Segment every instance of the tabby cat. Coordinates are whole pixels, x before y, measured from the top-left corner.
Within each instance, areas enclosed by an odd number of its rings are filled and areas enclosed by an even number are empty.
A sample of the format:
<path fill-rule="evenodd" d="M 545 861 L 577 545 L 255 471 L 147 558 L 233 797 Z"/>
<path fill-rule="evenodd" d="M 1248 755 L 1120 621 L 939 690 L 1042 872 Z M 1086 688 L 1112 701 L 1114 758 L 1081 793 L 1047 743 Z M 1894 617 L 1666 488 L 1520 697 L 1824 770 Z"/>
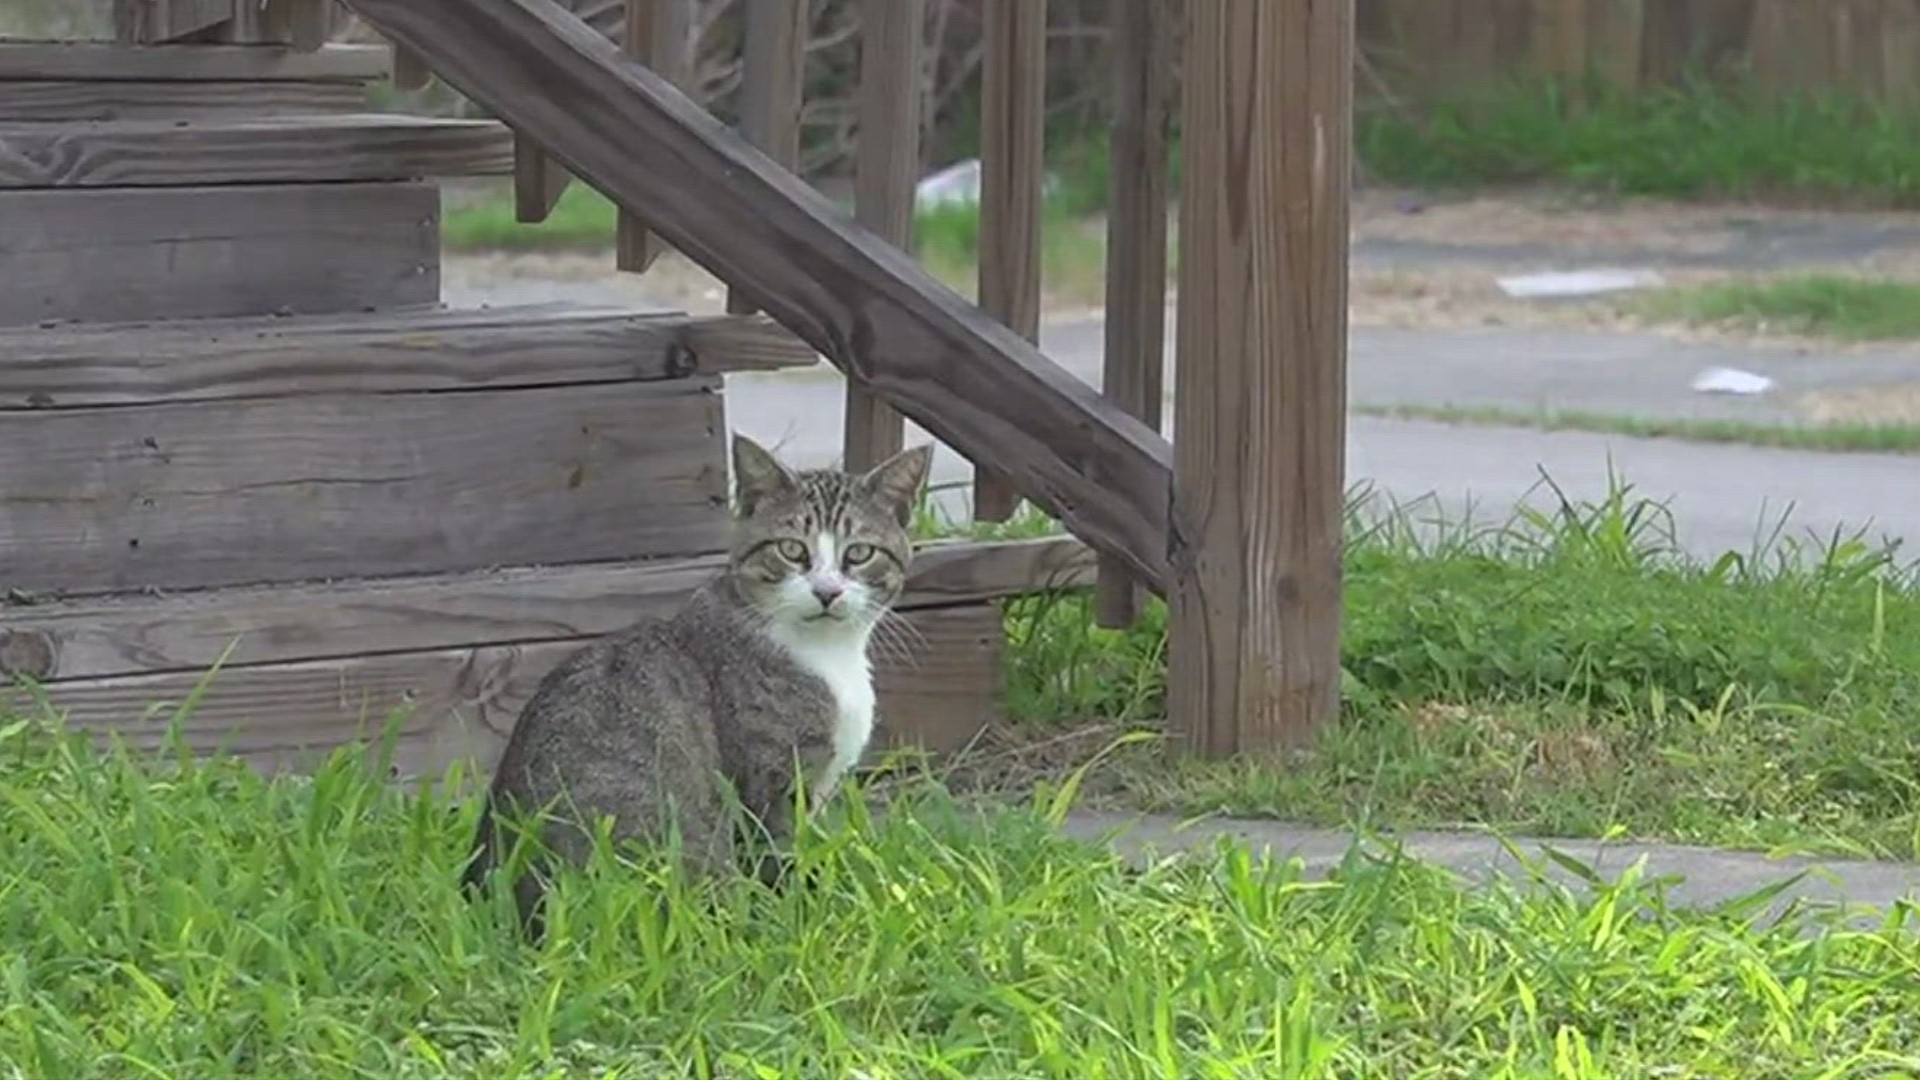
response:
<path fill-rule="evenodd" d="M 494 776 L 464 880 L 474 888 L 504 859 L 514 837 L 499 826 L 502 813 L 542 815 L 539 840 L 551 857 L 580 861 L 590 852 L 594 819 L 612 817 L 614 840 L 680 844 L 681 856 L 696 874 L 738 865 L 742 823 L 774 841 L 790 835 L 798 780 L 812 811 L 825 800 L 868 745 L 875 717 L 868 644 L 904 584 L 912 549 L 909 525 L 930 470 L 931 446 L 909 448 L 867 472 L 792 470 L 754 441 L 736 434 L 732 449 L 737 490 L 729 564 L 669 618 L 645 620 L 573 654 L 543 679 L 521 713 Z M 548 862 L 541 858 L 513 884 L 520 917 L 530 934 L 541 935 L 540 905 Z"/>

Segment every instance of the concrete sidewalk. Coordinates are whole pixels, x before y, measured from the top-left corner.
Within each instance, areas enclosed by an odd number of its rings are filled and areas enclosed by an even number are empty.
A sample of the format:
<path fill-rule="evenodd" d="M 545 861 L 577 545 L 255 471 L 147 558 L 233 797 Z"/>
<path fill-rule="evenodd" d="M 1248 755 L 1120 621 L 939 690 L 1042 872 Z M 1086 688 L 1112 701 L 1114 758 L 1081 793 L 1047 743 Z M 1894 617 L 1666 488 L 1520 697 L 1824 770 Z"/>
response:
<path fill-rule="evenodd" d="M 1545 876 L 1572 887 L 1582 884 L 1579 876 L 1543 857 L 1548 846 L 1592 868 L 1602 880 L 1610 881 L 1643 858 L 1645 879 L 1680 877 L 1666 892 L 1675 905 L 1710 908 L 1801 873 L 1805 875 L 1769 904 L 1775 918 L 1791 903 L 1873 909 L 1858 916 L 1863 920 L 1900 902 L 1920 903 L 1920 864 L 1809 858 L 1769 858 L 1766 854 L 1667 844 L 1512 838 L 1512 843 L 1527 859 L 1545 862 Z M 1300 857 L 1310 875 L 1320 878 L 1339 866 L 1356 843 L 1356 835 L 1345 830 L 1298 826 L 1276 821 L 1212 818 L 1185 824 L 1171 816 L 1078 810 L 1065 821 L 1063 832 L 1076 840 L 1111 844 L 1128 859 L 1205 849 L 1223 836 L 1278 859 Z M 1526 880 L 1530 872 L 1498 838 L 1481 834 L 1416 831 L 1394 836 L 1407 856 L 1455 871 L 1470 882 L 1485 883 L 1498 877 Z M 1368 844 L 1372 850 L 1387 852 L 1385 845 Z"/>

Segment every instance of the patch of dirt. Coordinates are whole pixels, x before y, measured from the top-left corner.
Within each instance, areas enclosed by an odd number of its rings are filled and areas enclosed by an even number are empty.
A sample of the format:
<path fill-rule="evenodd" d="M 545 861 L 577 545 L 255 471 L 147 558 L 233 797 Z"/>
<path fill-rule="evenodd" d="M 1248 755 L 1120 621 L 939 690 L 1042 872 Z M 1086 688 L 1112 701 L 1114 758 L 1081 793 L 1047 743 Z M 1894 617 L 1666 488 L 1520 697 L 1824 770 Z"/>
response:
<path fill-rule="evenodd" d="M 1351 215 L 1355 238 L 1467 246 L 1520 245 L 1632 248 L 1654 255 L 1711 254 L 1724 251 L 1758 226 L 1809 233 L 1834 224 L 1920 226 L 1920 213 L 1894 211 L 1795 209 L 1740 203 L 1680 203 L 1554 190 L 1499 190 L 1453 195 L 1384 188 L 1355 192 Z"/>
<path fill-rule="evenodd" d="M 1885 425 L 1920 425 L 1920 382 L 1810 392 L 1797 398 L 1795 403 L 1809 421 L 1818 424 Z"/>

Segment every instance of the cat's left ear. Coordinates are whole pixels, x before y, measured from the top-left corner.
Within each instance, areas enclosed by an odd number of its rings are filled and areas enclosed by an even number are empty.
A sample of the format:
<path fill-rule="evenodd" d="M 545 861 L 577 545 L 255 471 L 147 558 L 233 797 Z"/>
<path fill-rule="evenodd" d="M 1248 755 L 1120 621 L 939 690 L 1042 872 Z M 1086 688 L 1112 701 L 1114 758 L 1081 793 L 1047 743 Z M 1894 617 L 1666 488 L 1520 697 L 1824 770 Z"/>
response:
<path fill-rule="evenodd" d="M 884 504 L 888 511 L 903 528 L 909 526 L 929 473 L 933 447 L 932 443 L 925 443 L 897 453 L 873 468 L 860 479 L 867 491 Z"/>
<path fill-rule="evenodd" d="M 732 446 L 739 512 L 750 517 L 761 502 L 774 495 L 794 489 L 798 482 L 793 473 L 761 445 L 745 435 L 735 433 Z"/>

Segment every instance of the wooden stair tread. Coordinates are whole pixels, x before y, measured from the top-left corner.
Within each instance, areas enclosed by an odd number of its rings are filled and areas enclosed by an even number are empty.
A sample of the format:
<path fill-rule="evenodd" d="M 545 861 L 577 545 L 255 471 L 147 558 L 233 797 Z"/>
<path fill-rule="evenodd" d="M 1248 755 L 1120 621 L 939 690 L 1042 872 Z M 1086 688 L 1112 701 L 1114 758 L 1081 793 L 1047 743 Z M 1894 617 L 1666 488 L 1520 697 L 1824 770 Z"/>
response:
<path fill-rule="evenodd" d="M 762 316 L 692 316 L 674 312 L 630 311 L 551 304 L 466 310 L 428 309 L 361 314 L 21 327 L 0 330 L 0 409 L 73 407 L 321 393 L 380 393 L 662 379 L 709 373 L 803 367 L 818 363 L 814 351 Z"/>
<path fill-rule="evenodd" d="M 0 188 L 84 187 L 394 180 L 451 176 L 511 174 L 513 157 L 511 131 L 496 121 L 441 119 L 377 113 L 344 113 L 247 117 L 220 117 L 197 120 L 0 121 Z"/>
<path fill-rule="evenodd" d="M 0 40 L 0 82 L 18 80 L 153 81 L 232 81 L 277 80 L 369 82 L 387 77 L 393 64 L 390 46 L 334 43 L 308 53 L 274 45 L 126 45 L 94 41 Z"/>
<path fill-rule="evenodd" d="M 651 610 L 672 605 L 725 566 L 726 555 L 715 553 L 690 557 L 509 568 L 480 572 L 422 574 L 375 580 L 223 587 L 161 595 L 126 595 L 12 604 L 0 596 L 0 683 L 17 674 L 49 681 L 202 670 L 223 658 L 228 667 L 508 643 L 572 640 L 612 632 Z M 1094 555 L 1081 542 L 1065 536 L 1011 541 L 938 541 L 919 547 L 897 609 L 941 608 L 992 601 L 1042 588 L 1083 588 L 1092 582 Z"/>

